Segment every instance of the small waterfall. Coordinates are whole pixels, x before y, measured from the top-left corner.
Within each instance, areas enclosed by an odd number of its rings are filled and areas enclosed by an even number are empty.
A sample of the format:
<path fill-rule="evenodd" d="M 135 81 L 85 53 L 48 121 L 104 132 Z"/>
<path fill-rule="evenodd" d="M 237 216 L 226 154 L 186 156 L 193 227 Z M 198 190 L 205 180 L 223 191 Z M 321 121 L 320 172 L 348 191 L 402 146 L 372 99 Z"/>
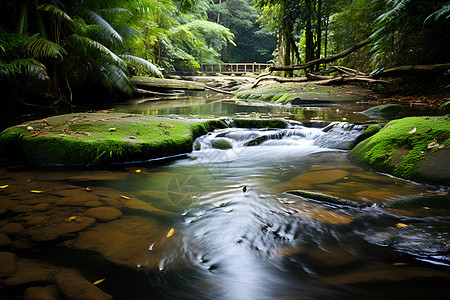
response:
<path fill-rule="evenodd" d="M 323 128 L 307 127 L 297 122 L 291 122 L 288 128 L 284 129 L 254 129 L 232 128 L 217 130 L 206 135 L 198 138 L 194 144 L 194 150 L 217 149 L 226 149 L 250 146 L 257 146 L 263 144 L 266 146 L 275 145 L 292 145 L 304 143 L 310 144 L 312 141 L 315 146 L 323 148 L 327 148 L 344 150 L 349 148 L 354 139 L 361 133 L 365 126 L 357 125 L 345 122 L 333 122 Z"/>

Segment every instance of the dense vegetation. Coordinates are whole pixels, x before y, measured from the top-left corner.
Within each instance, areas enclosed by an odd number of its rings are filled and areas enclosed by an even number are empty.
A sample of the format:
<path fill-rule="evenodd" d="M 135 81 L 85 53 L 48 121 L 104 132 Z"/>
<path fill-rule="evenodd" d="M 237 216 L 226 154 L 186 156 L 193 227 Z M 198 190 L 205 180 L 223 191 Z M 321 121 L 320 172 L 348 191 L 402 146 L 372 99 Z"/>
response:
<path fill-rule="evenodd" d="M 130 80 L 131 75 L 163 76 L 164 72 L 175 71 L 185 67 L 196 70 L 201 62 L 265 62 L 272 59 L 278 66 L 296 64 L 335 54 L 364 39 L 371 38 L 372 44 L 338 61 L 346 66 L 370 71 L 399 65 L 449 63 L 450 35 L 450 2 L 442 0 L 268 0 L 78 0 L 3 0 L 0 4 L 0 80 L 3 117 L 7 117 L 10 111 L 36 111 L 44 107 L 60 108 L 66 111 L 76 105 L 132 96 L 133 87 Z"/>

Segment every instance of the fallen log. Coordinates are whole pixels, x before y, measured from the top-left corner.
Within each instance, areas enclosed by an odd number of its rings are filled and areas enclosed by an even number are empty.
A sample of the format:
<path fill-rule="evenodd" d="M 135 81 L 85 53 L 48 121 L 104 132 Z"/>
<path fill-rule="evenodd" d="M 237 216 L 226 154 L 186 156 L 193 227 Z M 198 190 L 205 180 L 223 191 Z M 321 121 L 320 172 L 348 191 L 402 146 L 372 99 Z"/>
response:
<path fill-rule="evenodd" d="M 309 80 L 307 77 L 291 77 L 273 76 L 263 76 L 265 77 L 260 77 L 252 86 L 251 88 L 255 88 L 261 81 L 271 80 L 276 81 L 281 83 L 290 82 L 305 82 Z"/>
<path fill-rule="evenodd" d="M 188 81 L 184 80 L 167 79 L 155 78 L 143 76 L 132 76 L 131 81 L 138 87 L 144 89 L 152 88 L 161 89 L 192 90 L 205 90 L 205 84 L 201 82 Z"/>
<path fill-rule="evenodd" d="M 435 72 L 444 72 L 450 69 L 450 63 L 443 64 L 423 65 L 414 65 L 402 66 L 388 69 L 376 74 L 371 75 L 373 78 L 392 77 L 406 76 L 411 75 L 426 73 Z"/>
<path fill-rule="evenodd" d="M 217 89 L 207 86 L 205 86 L 205 89 L 211 90 L 216 92 L 225 94 L 232 95 L 235 93 L 227 91 Z"/>
<path fill-rule="evenodd" d="M 288 71 L 304 69 L 313 67 L 314 66 L 319 64 L 323 64 L 331 62 L 343 57 L 344 57 L 353 52 L 361 48 L 366 45 L 370 42 L 370 38 L 354 45 L 350 48 L 346 50 L 335 55 L 324 58 L 320 58 L 315 60 L 310 61 L 306 63 L 298 65 L 294 65 L 277 67 L 273 66 L 269 68 L 269 71 Z"/>
<path fill-rule="evenodd" d="M 340 66 L 330 66 L 330 68 L 334 69 L 342 73 L 352 76 L 360 75 L 361 76 L 366 76 L 368 75 L 364 73 L 357 70 L 346 67 Z"/>

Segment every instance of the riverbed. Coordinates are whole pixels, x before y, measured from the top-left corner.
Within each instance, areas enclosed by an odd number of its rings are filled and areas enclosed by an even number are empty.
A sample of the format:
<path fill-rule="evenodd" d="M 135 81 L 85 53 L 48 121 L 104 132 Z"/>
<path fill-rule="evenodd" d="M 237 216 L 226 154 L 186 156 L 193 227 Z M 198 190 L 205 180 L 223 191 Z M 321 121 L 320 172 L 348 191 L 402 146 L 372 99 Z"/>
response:
<path fill-rule="evenodd" d="M 351 163 L 347 158 L 348 146 L 364 128 L 361 124 L 386 122 L 386 119 L 372 119 L 360 113 L 371 105 L 362 103 L 356 104 L 294 107 L 228 99 L 215 94 L 204 94 L 193 97 L 167 101 L 141 101 L 115 107 L 114 111 L 168 116 L 173 118 L 282 117 L 290 121 L 287 129 L 221 129 L 199 138 L 192 152 L 183 156 L 145 162 L 113 165 L 95 169 L 71 168 L 32 168 L 21 162 L 2 158 L 0 166 L 0 187 L 1 218 L 0 229 L 9 240 L 0 250 L 16 254 L 16 264 L 22 276 L 45 269 L 73 269 L 115 299 L 373 299 L 381 297 L 389 299 L 406 299 L 441 298 L 450 296 L 449 215 L 448 195 L 449 187 L 419 184 L 364 169 Z M 18 299 L 27 287 L 51 285 L 55 282 L 49 275 L 45 280 L 14 281 L 6 278 L 0 291 L 1 299 Z M 307 190 L 331 195 L 363 204 L 359 207 L 328 203 L 286 193 L 291 190 Z M 100 207 L 113 208 L 121 213 L 115 217 L 91 213 Z M 212 144 L 217 140 L 227 141 L 233 147 L 219 150 Z M 408 110 L 409 115 L 421 114 L 421 107 Z M 439 199 L 438 204 L 426 202 L 427 197 Z M 391 203 L 408 203 L 394 208 Z"/>

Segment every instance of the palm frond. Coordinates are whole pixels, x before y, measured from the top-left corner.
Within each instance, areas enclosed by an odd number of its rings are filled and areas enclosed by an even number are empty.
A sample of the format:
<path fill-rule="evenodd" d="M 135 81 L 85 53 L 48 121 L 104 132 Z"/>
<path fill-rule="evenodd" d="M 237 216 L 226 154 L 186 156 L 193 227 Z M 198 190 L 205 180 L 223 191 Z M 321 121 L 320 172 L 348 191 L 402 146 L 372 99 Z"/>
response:
<path fill-rule="evenodd" d="M 55 43 L 45 39 L 39 37 L 39 36 L 35 35 L 25 41 L 23 48 L 24 52 L 31 57 L 35 57 L 40 59 L 45 58 L 61 58 L 67 53 L 65 49 Z"/>
<path fill-rule="evenodd" d="M 104 64 L 93 74 L 94 78 L 98 80 L 107 88 L 111 91 L 119 91 L 125 94 L 132 95 L 131 82 L 126 73 L 121 69 L 114 65 L 110 64 Z"/>
<path fill-rule="evenodd" d="M 136 67 L 136 68 L 141 70 L 154 76 L 162 78 L 163 76 L 160 70 L 153 64 L 146 60 L 136 56 L 130 55 L 119 55 L 123 60 Z"/>
<path fill-rule="evenodd" d="M 108 45 L 112 45 L 119 46 L 123 44 L 123 40 L 121 35 L 113 28 L 109 22 L 108 22 L 95 12 L 91 10 L 85 9 L 87 8 L 78 7 L 77 10 L 81 17 L 85 18 L 89 24 L 97 25 L 98 29 L 97 33 L 95 37 L 99 39 L 101 43 Z"/>
<path fill-rule="evenodd" d="M 15 79 L 17 75 L 21 74 L 26 76 L 29 80 L 36 81 L 49 81 L 50 79 L 47 73 L 45 66 L 39 62 L 33 59 L 16 59 L 7 63 L 0 60 L 0 78 L 4 80 L 11 80 Z"/>
<path fill-rule="evenodd" d="M 20 35 L 25 35 L 28 29 L 28 11 L 26 5 L 23 5 L 23 6 L 20 17 L 17 27 L 16 32 Z"/>
<path fill-rule="evenodd" d="M 448 15 L 445 17 L 446 19 L 450 18 L 450 13 L 449 15 L 450 9 L 450 2 L 446 4 L 440 9 L 431 14 L 425 19 L 424 23 L 426 23 L 429 19 L 434 18 L 434 21 L 436 21 L 441 17 L 445 15 Z"/>
<path fill-rule="evenodd" d="M 106 61 L 116 65 L 122 69 L 126 71 L 126 65 L 124 61 L 104 45 L 89 38 L 84 36 L 81 36 L 77 34 L 72 34 L 68 39 L 72 47 L 76 53 L 90 57 L 94 59 L 98 59 L 102 61 Z"/>
<path fill-rule="evenodd" d="M 69 25 L 69 26 L 73 24 L 73 21 L 71 17 L 65 12 L 61 9 L 53 5 L 47 4 L 42 4 L 44 5 L 39 5 L 37 8 L 38 11 L 44 12 L 50 15 L 58 21 L 65 24 Z"/>

